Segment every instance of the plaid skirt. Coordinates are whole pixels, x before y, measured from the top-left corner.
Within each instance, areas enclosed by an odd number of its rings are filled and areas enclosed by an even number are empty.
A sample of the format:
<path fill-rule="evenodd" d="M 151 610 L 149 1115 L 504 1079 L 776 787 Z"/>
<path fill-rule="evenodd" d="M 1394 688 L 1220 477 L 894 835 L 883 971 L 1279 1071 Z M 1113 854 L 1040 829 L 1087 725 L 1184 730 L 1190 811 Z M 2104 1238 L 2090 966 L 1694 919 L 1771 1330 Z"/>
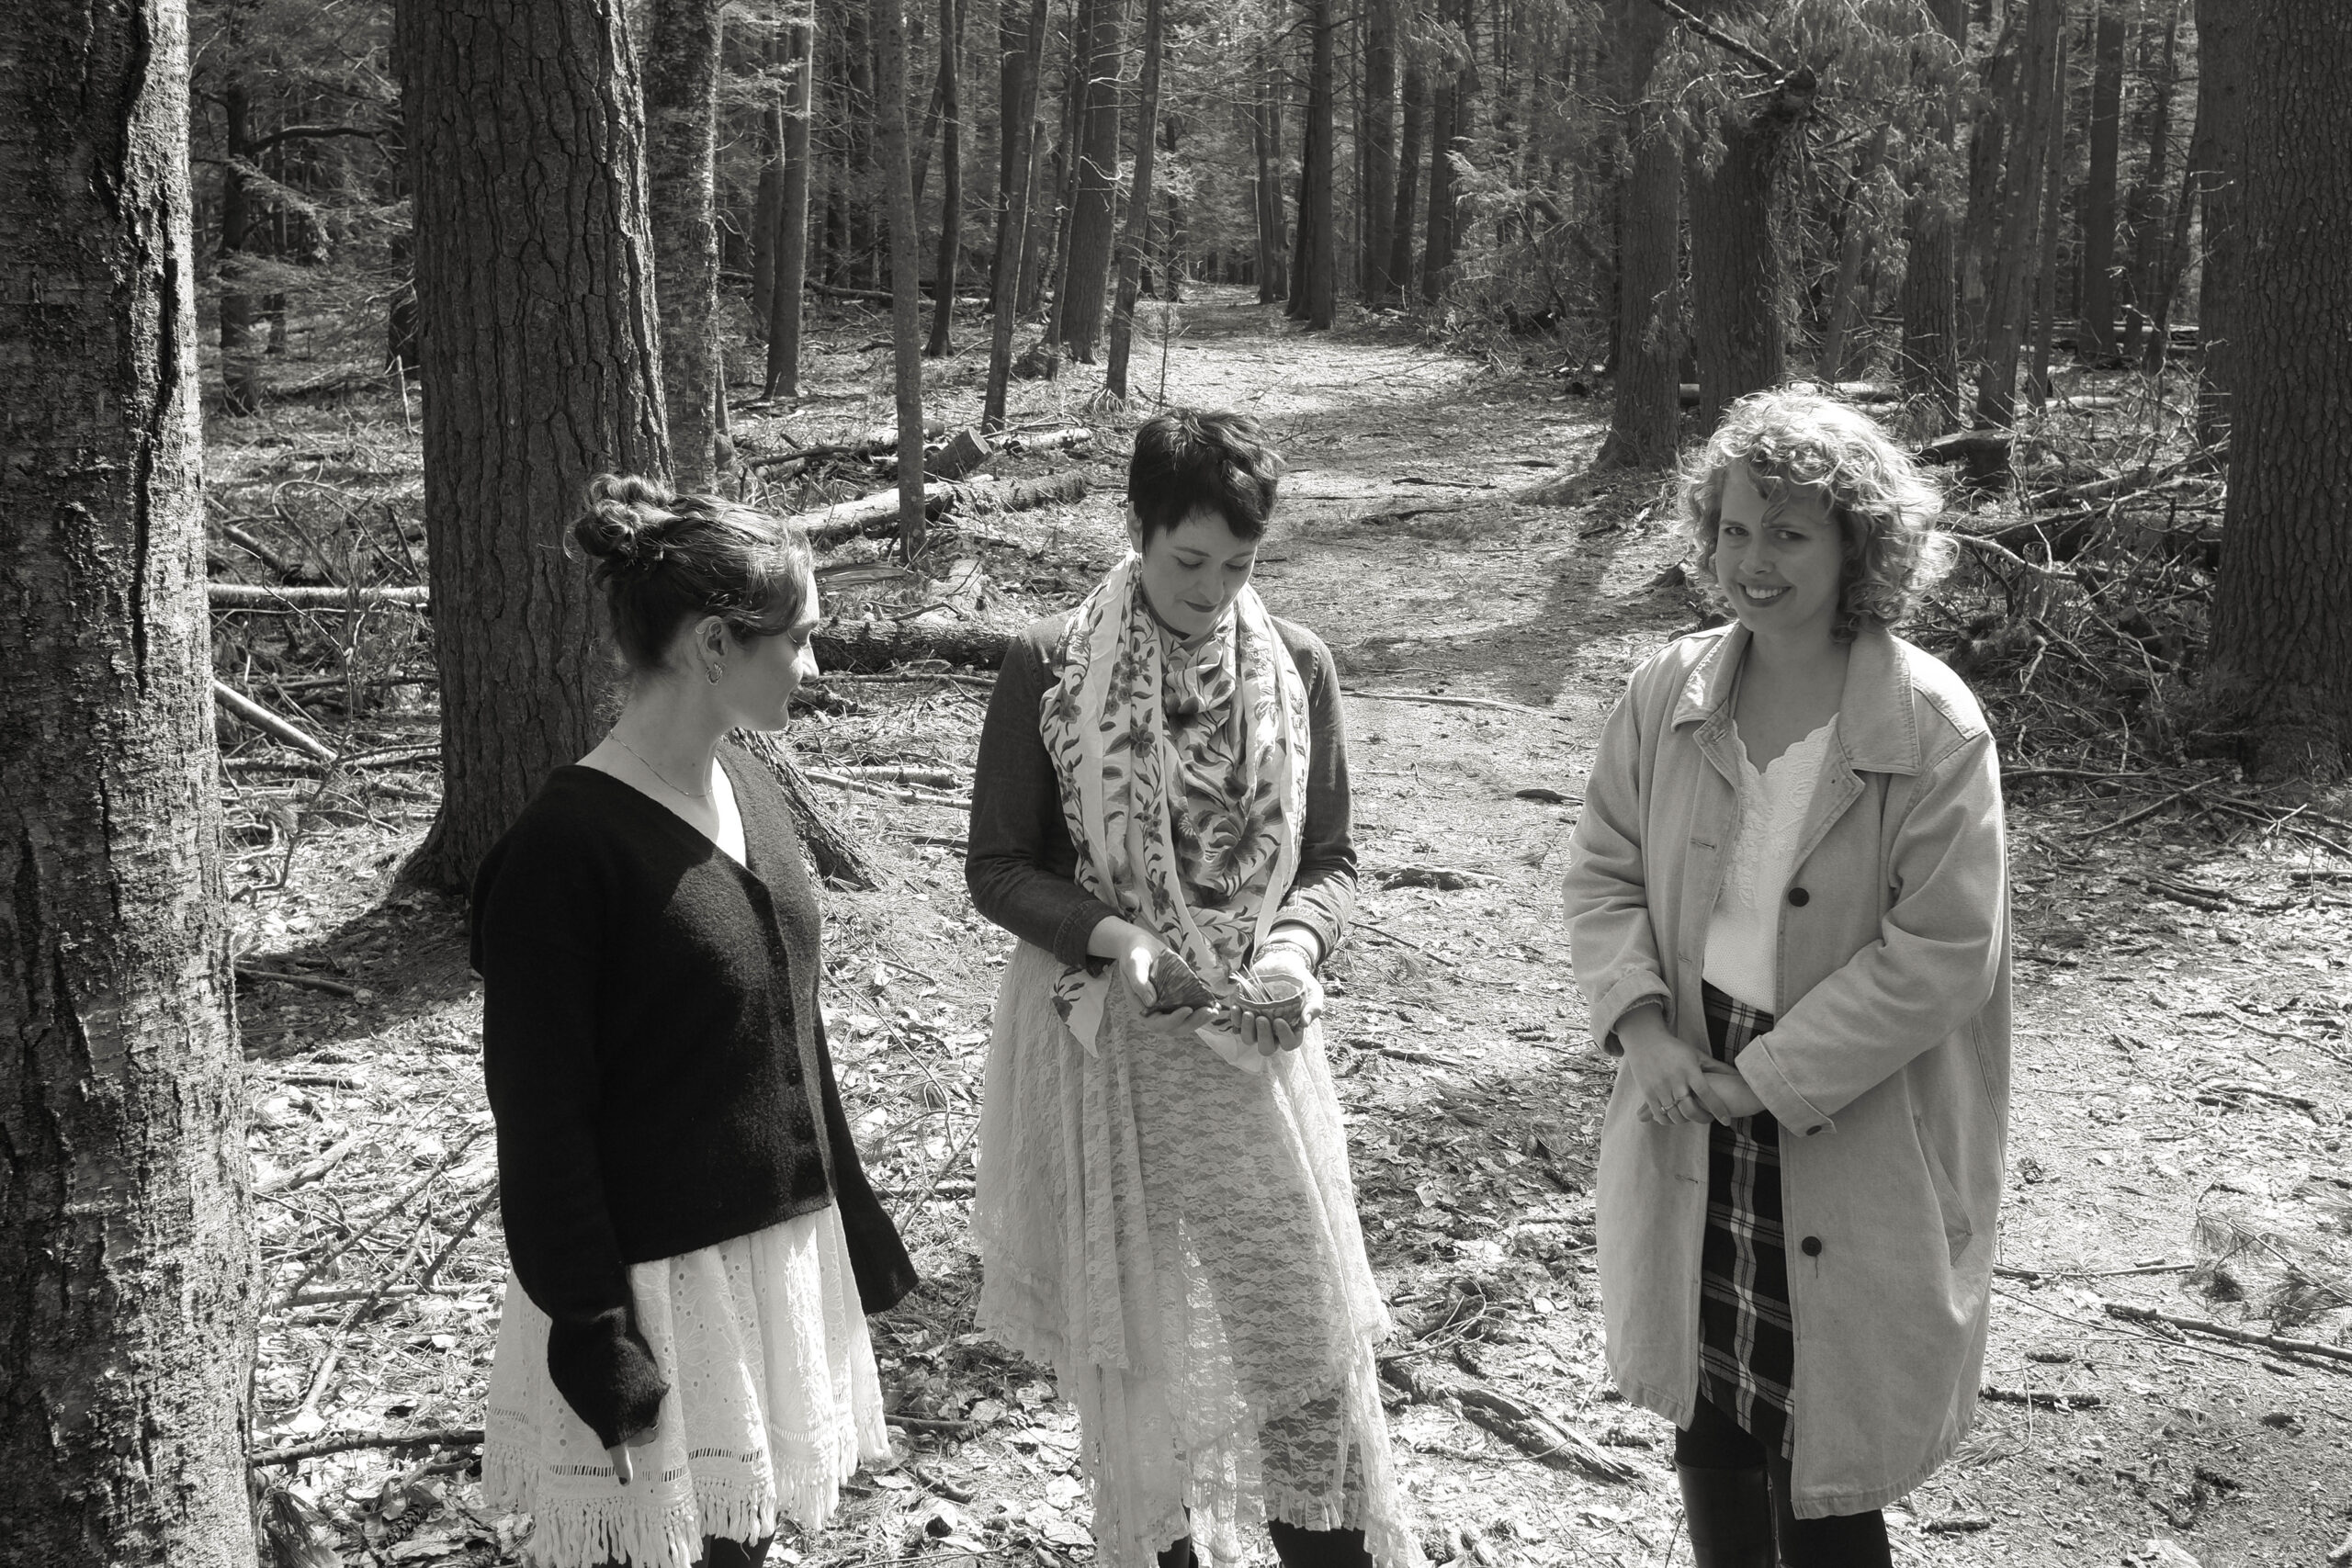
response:
<path fill-rule="evenodd" d="M 1769 1450 L 1792 1455 L 1792 1391 L 1793 1341 L 1783 1233 L 1778 1124 L 1768 1111 L 1731 1124 L 1710 1127 L 1707 1219 L 1702 1255 L 1700 1393 Z M 1702 989 L 1711 1053 L 1717 1061 L 1731 1063 L 1750 1041 L 1772 1028 L 1773 1017 L 1709 985 Z"/>

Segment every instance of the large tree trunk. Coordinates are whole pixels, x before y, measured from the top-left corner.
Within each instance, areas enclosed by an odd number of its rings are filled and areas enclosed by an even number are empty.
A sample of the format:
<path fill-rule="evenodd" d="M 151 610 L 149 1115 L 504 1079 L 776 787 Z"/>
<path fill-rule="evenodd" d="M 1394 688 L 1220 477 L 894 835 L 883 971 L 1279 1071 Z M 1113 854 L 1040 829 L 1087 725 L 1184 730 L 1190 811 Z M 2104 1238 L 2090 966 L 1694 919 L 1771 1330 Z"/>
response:
<path fill-rule="evenodd" d="M 126 1568 L 249 1568 L 257 1556 L 245 1466 L 255 1309 L 243 1086 L 232 1027 L 205 587 L 187 131 L 187 35 L 180 0 L 17 0 L 0 36 L 0 341 L 9 344 L 8 456 L 0 475 L 0 1557 L 28 1564 L 115 1564 Z"/>
<path fill-rule="evenodd" d="M 2237 278 L 2243 260 L 2238 198 L 2244 164 L 2243 127 L 2248 88 L 2240 52 L 2245 46 L 2245 13 L 2239 0 L 2197 0 L 2199 69 L 2197 113 L 2207 150 L 2199 222 L 2202 250 L 2199 310 L 2199 350 L 2202 369 L 2196 423 L 2199 439 L 2213 448 L 2226 441 L 2230 421 L 2230 395 L 2237 355 L 2234 335 Z"/>
<path fill-rule="evenodd" d="M 2034 0 L 2019 0 L 2008 9 L 1992 50 L 1982 63 L 1978 109 L 1967 144 L 1968 194 L 1957 255 L 1959 313 L 1963 352 L 1973 350 L 1983 343 L 1989 280 L 1988 270 L 1996 255 L 1995 236 L 1998 228 L 2003 174 L 2012 129 L 2007 117 L 2017 92 L 2024 13 Z"/>
<path fill-rule="evenodd" d="M 1998 231 L 1985 275 L 1984 354 L 1974 407 L 1979 425 L 2007 426 L 2013 419 L 2017 378 L 2030 302 L 2033 230 L 2041 197 L 2041 176 L 2058 87 L 2053 65 L 2064 0 L 2026 0 L 2023 34 L 2012 94 L 2006 166 L 2000 192 Z"/>
<path fill-rule="evenodd" d="M 1336 306 L 1335 188 L 1336 89 L 1336 20 L 1330 0 L 1309 0 L 1308 21 L 1311 33 L 1310 66 L 1302 163 L 1298 240 L 1300 270 L 1292 280 L 1290 314 L 1315 328 L 1329 328 L 1334 321 Z"/>
<path fill-rule="evenodd" d="M 938 94 L 941 102 L 943 178 L 941 233 L 935 273 L 935 305 L 930 337 L 923 353 L 929 357 L 943 357 L 951 352 L 951 332 L 962 240 L 962 118 L 959 60 L 965 11 L 960 0 L 940 0 L 942 23 L 941 55 Z"/>
<path fill-rule="evenodd" d="M 1089 39 L 1077 175 L 1070 226 L 1070 242 L 1062 287 L 1068 301 L 1061 311 L 1062 341 L 1074 358 L 1091 364 L 1103 322 L 1105 283 L 1113 250 L 1120 118 L 1119 86 L 1124 0 L 1088 0 Z"/>
<path fill-rule="evenodd" d="M 2036 238 L 2031 347 L 2028 368 L 2029 397 L 2036 409 L 2046 404 L 2052 393 L 2051 359 L 2057 311 L 2060 233 L 2063 222 L 2064 177 L 2067 67 L 2069 38 L 2062 28 L 2056 39 L 2052 100 L 2047 120 L 2047 148 L 2042 155 L 2041 208 Z"/>
<path fill-rule="evenodd" d="M 1621 64 L 1627 156 L 1620 172 L 1616 373 L 1611 430 L 1595 466 L 1664 467 L 1674 457 L 1678 431 L 1681 303 L 1678 288 L 1681 161 L 1671 129 L 1669 105 L 1651 92 L 1654 69 L 1667 39 L 1667 17 L 1646 0 L 1618 0 L 1616 51 Z"/>
<path fill-rule="evenodd" d="M 1430 303 L 1440 299 L 1448 284 L 1453 257 L 1455 216 L 1452 156 L 1457 131 L 1457 101 L 1463 73 L 1451 62 L 1439 62 L 1430 79 L 1429 181 L 1421 278 L 1421 298 Z"/>
<path fill-rule="evenodd" d="M 718 446 L 718 404 L 723 389 L 717 331 L 718 242 L 713 211 L 717 89 L 719 72 L 722 0 L 651 0 L 643 80 L 647 130 L 647 185 L 662 331 L 662 379 L 673 483 L 682 491 L 707 491 L 720 474 Z"/>
<path fill-rule="evenodd" d="M 1138 90 L 1134 167 L 1124 236 L 1120 249 L 1115 307 L 1110 333 L 1106 391 L 1123 401 L 1128 397 L 1128 371 L 1143 257 L 1150 231 L 1155 156 L 1159 141 L 1159 114 L 1163 42 L 1163 0 L 1147 0 L 1145 51 Z"/>
<path fill-rule="evenodd" d="M 1269 303 L 1287 298 L 1288 243 L 1280 186 L 1283 170 L 1281 145 L 1282 80 L 1278 61 L 1261 44 L 1258 70 L 1252 74 L 1258 96 L 1249 109 L 1257 173 L 1254 188 L 1256 265 L 1260 303 Z"/>
<path fill-rule="evenodd" d="M 920 235 L 913 195 L 905 96 L 907 57 L 905 17 L 901 0 L 869 0 L 876 50 L 876 157 L 888 210 L 891 263 L 900 549 L 901 563 L 910 567 L 924 539 L 921 332 Z"/>
<path fill-rule="evenodd" d="M 815 42 L 812 23 L 797 22 L 788 26 L 786 96 L 781 115 L 781 166 L 776 209 L 775 259 L 769 306 L 764 395 L 770 398 L 797 398 L 800 353 L 804 326 L 804 297 L 808 267 L 809 200 L 812 168 L 811 132 Z"/>
<path fill-rule="evenodd" d="M 2120 0 L 2095 0 L 2097 14 L 2088 139 L 2088 160 L 2081 213 L 2083 234 L 2080 318 L 2086 355 L 2102 360 L 2115 354 L 2113 265 L 2116 228 L 2117 170 L 2120 147 L 2120 98 L 2126 25 Z"/>
<path fill-rule="evenodd" d="M 1363 106 L 1362 130 L 1363 186 L 1360 203 L 1363 214 L 1360 289 L 1364 299 L 1378 304 L 1393 297 L 1397 287 L 1389 270 L 1397 169 L 1396 130 L 1397 0 L 1372 0 L 1366 28 L 1362 87 Z"/>
<path fill-rule="evenodd" d="M 1700 428 L 1711 430 L 1728 403 L 1743 394 L 1779 384 L 1783 367 L 1784 280 L 1777 190 L 1792 135 L 1810 111 L 1815 85 L 1809 71 L 1799 71 L 1754 110 L 1725 109 L 1718 119 L 1723 156 L 1711 169 L 1694 147 L 1689 159 L 1690 267 L 1694 338 L 1699 352 Z"/>
<path fill-rule="evenodd" d="M 2161 283 L 2162 257 L 2169 211 L 2168 197 L 2172 105 L 2177 76 L 2178 0 L 2154 0 L 2162 15 L 2146 17 L 2143 47 L 2159 26 L 2163 35 L 2156 67 L 2147 86 L 2146 153 L 2142 177 L 2132 187 L 2128 203 L 2133 243 L 2131 290 L 2120 350 L 2128 359 L 2141 352 L 2143 335 L 2153 317 Z"/>
<path fill-rule="evenodd" d="M 2319 0 L 2244 0 L 2238 28 L 2221 63 L 2243 81 L 2244 181 L 2238 202 L 2244 228 L 2231 308 L 2240 349 L 2231 356 L 2236 409 L 2207 690 L 2216 716 L 2245 737 L 2252 759 L 2265 774 L 2323 782 L 2341 776 L 2352 738 L 2352 619 L 2344 613 L 2344 583 L 2352 581 L 2352 531 L 2344 526 L 2346 498 L 2352 496 L 2352 440 L 2341 414 L 2352 402 L 2352 294 L 2343 287 L 2345 258 L 2352 249 L 2352 17 Z"/>
<path fill-rule="evenodd" d="M 218 311 L 224 412 L 250 415 L 259 408 L 259 372 L 252 353 L 253 297 L 243 285 L 241 268 L 254 224 L 247 174 L 253 156 L 250 86 L 241 71 L 233 70 L 220 97 L 224 118 L 224 161 L 220 186 L 220 243 L 215 266 L 220 282 Z M 243 48 L 241 12 L 231 10 L 228 46 L 233 51 Z"/>
<path fill-rule="evenodd" d="M 1047 0 L 1034 0 L 1013 91 L 1000 111 L 1014 123 L 1014 139 L 1010 162 L 1016 174 L 1011 187 L 1010 202 L 1001 218 L 992 286 L 993 308 L 991 352 L 984 399 L 982 430 L 991 433 L 1004 426 L 1012 346 L 1035 178 L 1035 111 L 1047 23 Z"/>
<path fill-rule="evenodd" d="M 1873 226 L 1862 195 L 1884 152 L 1890 130 L 1882 126 L 1856 162 L 1849 181 L 1847 197 L 1841 205 L 1838 268 L 1833 282 L 1816 367 L 1817 379 L 1832 384 L 1842 378 L 1849 336 L 1866 302 L 1857 299 L 1864 262 L 1868 256 Z"/>
<path fill-rule="evenodd" d="M 409 874 L 452 889 L 467 886 L 484 852 L 526 804 L 548 771 L 593 747 L 611 672 L 587 579 L 558 547 L 596 472 L 662 473 L 669 469 L 644 179 L 644 129 L 634 52 L 621 0 L 412 0 L 398 9 L 398 46 L 414 212 L 424 377 L 424 495 L 442 705 L 444 806 Z"/>
<path fill-rule="evenodd" d="M 1429 93 L 1425 73 L 1417 56 L 1408 59 L 1403 77 L 1401 126 L 1396 168 L 1394 214 L 1389 234 L 1389 250 L 1386 266 L 1387 291 L 1383 301 L 1406 299 L 1411 293 L 1415 198 L 1421 158 Z"/>
<path fill-rule="evenodd" d="M 1934 412 L 1928 434 L 1939 434 L 1959 417 L 1959 325 L 1957 312 L 1957 247 L 1951 209 L 1924 179 L 1916 186 L 1905 215 L 1905 270 L 1900 295 L 1904 331 L 1898 378 L 1906 394 Z M 1940 29 L 1958 46 L 1965 36 L 1965 0 L 1930 0 L 1930 9 Z M 1956 87 L 1951 91 L 1941 139 L 1948 149 L 1953 144 L 1961 98 Z"/>

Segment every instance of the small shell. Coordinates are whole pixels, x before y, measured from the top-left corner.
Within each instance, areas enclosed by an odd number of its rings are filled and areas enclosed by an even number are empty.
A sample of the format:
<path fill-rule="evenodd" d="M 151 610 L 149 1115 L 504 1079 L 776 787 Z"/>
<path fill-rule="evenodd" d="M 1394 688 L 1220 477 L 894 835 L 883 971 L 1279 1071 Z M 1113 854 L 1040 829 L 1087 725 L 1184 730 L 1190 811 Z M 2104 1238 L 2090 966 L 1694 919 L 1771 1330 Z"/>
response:
<path fill-rule="evenodd" d="M 1163 949 L 1154 959 L 1149 976 L 1155 998 L 1153 1011 L 1170 1011 L 1181 1009 L 1216 1006 L 1216 997 L 1174 948 Z"/>

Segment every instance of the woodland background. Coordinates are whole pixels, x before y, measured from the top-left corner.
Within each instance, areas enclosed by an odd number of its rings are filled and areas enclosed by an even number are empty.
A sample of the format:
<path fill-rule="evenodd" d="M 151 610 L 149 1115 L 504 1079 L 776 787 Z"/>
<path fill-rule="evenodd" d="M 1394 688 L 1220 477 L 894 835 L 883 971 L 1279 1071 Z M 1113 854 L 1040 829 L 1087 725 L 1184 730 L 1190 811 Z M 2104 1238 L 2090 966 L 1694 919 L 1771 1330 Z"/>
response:
<path fill-rule="evenodd" d="M 2328 914 L 2352 860 L 2340 790 L 2352 728 L 2352 622 L 2342 615 L 2352 410 L 2352 17 L 2331 0 L 845 0 L 808 9 L 760 0 L 25 0 L 0 42 L 0 355 L 12 372 L 0 481 L 0 1535 L 43 1562 L 322 1561 L 337 1550 L 292 1466 L 385 1450 L 405 1466 L 338 1549 L 400 1562 L 399 1497 L 468 1461 L 465 1429 L 328 1428 L 356 1364 L 474 1343 L 443 1318 L 495 1286 L 494 1200 L 447 1061 L 398 1089 L 434 1085 L 430 1149 L 341 1137 L 303 1086 L 391 1093 L 349 1064 L 267 1065 L 300 1041 L 264 999 L 300 991 L 369 1010 L 353 953 L 398 953 L 403 1003 L 451 1005 L 451 894 L 550 766 L 588 750 L 613 686 L 583 578 L 549 543 L 595 471 L 658 472 L 797 516 L 823 547 L 822 739 L 765 748 L 876 976 L 933 962 L 908 865 L 842 818 L 858 799 L 944 813 L 900 846 L 949 874 L 968 754 L 945 716 L 888 695 L 977 689 L 1023 616 L 1068 604 L 1110 545 L 1124 434 L 1171 394 L 1272 400 L 1298 468 L 1292 511 L 1369 558 L 1355 587 L 1410 602 L 1434 570 L 1476 598 L 1520 598 L 1513 551 L 1572 577 L 1546 635 L 1582 637 L 1633 604 L 1661 626 L 1693 612 L 1670 558 L 1622 582 L 1603 558 L 1654 536 L 1666 468 L 1741 392 L 1804 378 L 1870 409 L 1946 474 L 1967 564 L 1917 633 L 1973 681 L 2000 724 L 2012 792 L 2104 812 L 2082 835 L 2193 833 L 2232 856 L 2303 855 L 2275 906 L 2166 851 L 2132 886 L 2201 913 Z M 2347 1288 L 2328 1218 L 2309 1236 L 2224 1225 L 2188 1277 L 2228 1313 L 2161 1319 L 2295 1365 L 2343 1362 Z M 1463 1412 L 1525 1453 L 1622 1485 L 1623 1462 L 1523 1402 L 1433 1382 L 1398 1360 L 1399 1397 Z M 1555 1279 L 1576 1276 L 1574 1136 L 1532 1127 L 1498 1156 L 1419 1151 L 1453 1171 L 1544 1170 L 1566 1207 L 1514 1232 Z M 953 1190 L 970 1063 L 938 1057 L 919 1128 L 885 1127 L 917 1211 Z M 1550 649 L 1509 644 L 1484 695 L 1388 689 L 1358 696 L 1585 724 L 1585 694 L 1522 689 Z M 2302 1089 L 2198 1082 L 2189 1101 L 2332 1120 Z M 2297 994 L 2265 1013 L 2337 1066 L 2343 1015 Z M 1422 461 L 1369 489 L 1318 451 L 1374 438 Z M 1414 863 L 1388 886 L 1453 894 L 1498 885 L 1491 872 Z M 909 1012 L 872 1033 L 872 1051 L 973 1043 Z M 463 1022 L 410 1008 L 374 1039 L 423 1052 Z M 1464 1274 L 1416 1321 L 1415 1347 L 1460 1340 Z M 900 1410 L 904 1430 L 968 1433 L 969 1400 Z M 339 909 L 322 944 L 288 922 L 288 901 Z M 1429 1184 L 1466 1258 L 1489 1242 Z M 1513 1039 L 1558 1037 L 1534 1012 L 1492 1021 Z M 1401 638 L 1349 672 L 1404 674 Z M 963 1344 L 952 1311 L 906 1341 Z M 1451 937 L 1392 938 L 1442 966 Z M 2190 1478 L 2185 1518 L 2231 1489 Z M 1022 1551 L 1080 1551 L 1041 1524 Z M 907 1085 L 870 1071 L 877 1108 Z"/>

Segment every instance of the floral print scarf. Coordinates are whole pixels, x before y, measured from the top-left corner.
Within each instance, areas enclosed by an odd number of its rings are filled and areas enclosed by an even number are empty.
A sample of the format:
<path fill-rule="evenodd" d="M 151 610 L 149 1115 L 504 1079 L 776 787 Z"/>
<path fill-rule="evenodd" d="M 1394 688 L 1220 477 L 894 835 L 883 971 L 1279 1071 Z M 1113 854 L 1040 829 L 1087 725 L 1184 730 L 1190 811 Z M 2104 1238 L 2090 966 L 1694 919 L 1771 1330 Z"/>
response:
<path fill-rule="evenodd" d="M 1041 732 L 1058 778 L 1066 824 L 1077 851 L 1077 880 L 1090 893 L 1174 946 L 1211 988 L 1224 995 L 1268 932 L 1296 873 L 1310 746 L 1304 681 L 1254 588 L 1244 588 L 1228 620 L 1194 645 L 1167 645 L 1144 598 L 1138 558 L 1131 553 L 1081 604 L 1057 654 L 1040 716 Z M 1067 967 L 1056 986 L 1056 1007 L 1088 1053 L 1094 1053 L 1112 976 Z M 1202 1041 L 1238 1067 L 1257 1071 L 1262 1059 L 1228 1031 L 1204 1026 Z"/>

